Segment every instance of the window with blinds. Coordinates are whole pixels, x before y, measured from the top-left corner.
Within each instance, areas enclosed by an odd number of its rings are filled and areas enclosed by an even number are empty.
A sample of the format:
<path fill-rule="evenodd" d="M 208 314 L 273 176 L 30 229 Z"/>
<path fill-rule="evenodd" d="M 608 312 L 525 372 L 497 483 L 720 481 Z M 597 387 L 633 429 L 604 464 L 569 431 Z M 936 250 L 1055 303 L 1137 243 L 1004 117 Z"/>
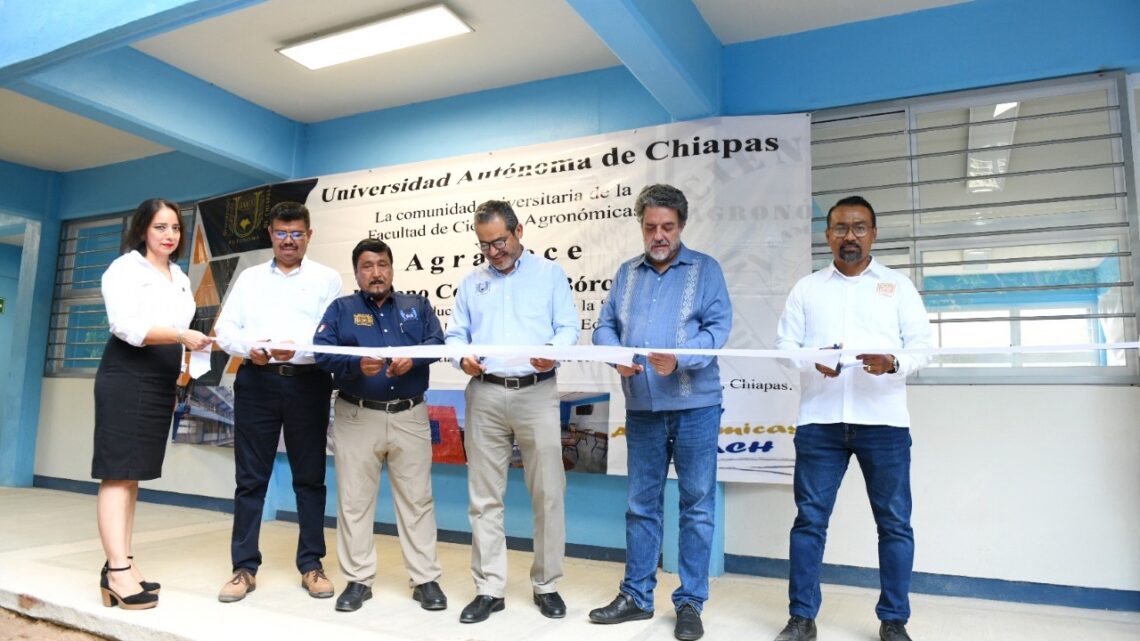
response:
<path fill-rule="evenodd" d="M 62 227 L 45 366 L 45 376 L 94 376 L 109 334 L 108 322 L 101 292 L 101 277 L 110 263 L 121 255 L 121 248 L 132 214 L 125 214 L 68 223 Z M 194 209 L 183 208 L 182 213 L 185 246 L 180 266 L 187 271 Z"/>
<path fill-rule="evenodd" d="M 910 277 L 923 295 L 939 347 L 986 350 L 990 353 L 957 353 L 938 356 L 915 380 L 935 382 L 1136 382 L 1136 350 L 1075 349 L 1071 346 L 1133 341 L 1137 335 L 1131 242 L 1135 235 L 1135 213 L 1129 212 L 1129 187 L 1134 181 L 1126 91 L 1122 75 L 1077 80 L 1010 87 L 815 114 L 813 118 L 813 269 L 825 266 L 832 258 L 823 234 L 827 210 L 841 197 L 859 194 L 876 207 L 878 234 L 873 256 Z"/>

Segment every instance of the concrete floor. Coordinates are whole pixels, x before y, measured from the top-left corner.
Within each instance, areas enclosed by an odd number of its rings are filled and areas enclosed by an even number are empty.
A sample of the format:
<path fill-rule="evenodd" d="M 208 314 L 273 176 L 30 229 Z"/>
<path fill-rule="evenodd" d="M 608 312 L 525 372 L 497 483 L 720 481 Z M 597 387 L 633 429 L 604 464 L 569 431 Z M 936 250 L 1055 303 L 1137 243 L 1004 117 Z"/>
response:
<path fill-rule="evenodd" d="M 587 612 L 612 600 L 622 575 L 621 564 L 568 558 L 560 590 L 568 605 L 568 616 L 561 620 L 545 619 L 531 602 L 528 577 L 530 553 L 511 552 L 507 608 L 481 624 L 459 624 L 458 613 L 473 596 L 467 545 L 439 544 L 444 573 L 441 584 L 450 601 L 448 610 L 425 612 L 411 598 L 395 538 L 377 535 L 381 567 L 371 600 L 357 613 L 336 613 L 332 599 L 311 599 L 301 587 L 293 563 L 297 526 L 286 522 L 264 523 L 261 547 L 266 560 L 258 575 L 257 590 L 240 603 L 220 604 L 215 594 L 229 576 L 229 514 L 140 502 L 137 513 L 134 554 L 147 579 L 163 582 L 159 608 L 133 612 L 103 607 L 97 587 L 98 571 L 104 561 L 96 531 L 93 496 L 40 489 L 0 488 L 0 607 L 112 637 L 132 641 L 219 641 L 273 638 L 402 640 L 511 641 L 520 640 L 670 641 L 674 620 L 668 594 L 678 585 L 676 575 L 661 574 L 654 619 L 609 626 L 588 623 Z M 1140 614 L 1029 605 L 913 594 L 913 618 L 908 628 L 916 641 L 1065 640 L 1133 641 L 1140 638 Z M 705 614 L 706 640 L 773 639 L 786 621 L 786 581 L 727 574 L 713 580 Z M 875 641 L 878 625 L 873 612 L 877 591 L 826 584 L 818 634 L 821 641 Z M 336 561 L 334 531 L 328 528 L 326 570 L 340 592 L 344 585 Z"/>

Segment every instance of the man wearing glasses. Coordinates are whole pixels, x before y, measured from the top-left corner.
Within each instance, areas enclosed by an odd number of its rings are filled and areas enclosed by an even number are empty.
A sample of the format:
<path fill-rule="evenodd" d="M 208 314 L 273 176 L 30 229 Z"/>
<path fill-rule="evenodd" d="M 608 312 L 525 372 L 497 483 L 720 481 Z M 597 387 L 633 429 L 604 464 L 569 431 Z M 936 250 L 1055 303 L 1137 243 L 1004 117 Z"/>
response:
<path fill-rule="evenodd" d="M 565 543 L 564 497 L 565 485 L 555 361 L 546 359 L 480 358 L 471 354 L 454 363 L 471 377 L 465 393 L 464 443 L 468 462 L 469 514 L 472 531 L 472 570 L 477 597 L 461 611 L 461 623 L 476 623 L 503 609 L 507 570 L 503 504 L 513 444 L 517 442 L 522 457 L 525 482 L 531 497 L 534 520 L 534 559 L 530 574 L 534 600 L 544 617 L 563 618 L 567 609 L 556 588 L 562 575 Z M 523 228 L 508 202 L 489 200 L 477 206 L 473 226 L 485 261 L 460 282 L 446 337 L 447 344 L 518 345 L 575 345 L 579 335 L 579 320 L 565 272 L 557 263 L 525 251 L 521 243 Z"/>
<path fill-rule="evenodd" d="M 921 298 L 910 279 L 876 261 L 869 253 L 878 233 L 873 206 L 858 195 L 839 200 L 828 213 L 826 237 L 834 258 L 830 265 L 800 280 L 790 292 L 778 326 L 778 349 L 843 348 L 862 350 L 857 355 L 840 358 L 833 367 L 812 361 L 792 361 L 801 371 L 801 401 L 795 436 L 794 495 L 798 511 L 790 536 L 789 621 L 776 641 L 810 641 L 816 638 L 815 618 L 821 604 L 820 575 L 828 522 L 851 454 L 860 464 L 877 527 L 881 592 L 876 609 L 882 641 L 911 641 L 905 628 L 910 615 L 909 596 L 914 550 L 911 516 L 909 416 L 906 403 L 906 375 L 928 364 L 928 356 L 897 354 L 891 350 L 929 348 L 932 344 L 930 324 Z"/>
<path fill-rule="evenodd" d="M 301 203 L 281 202 L 270 209 L 268 232 L 274 256 L 270 261 L 244 269 L 231 288 L 215 326 L 218 344 L 230 355 L 244 358 L 234 381 L 234 453 L 236 482 L 231 550 L 233 574 L 218 595 L 219 602 L 237 602 L 255 589 L 255 577 L 262 560 L 258 542 L 264 502 L 279 441 L 283 432 L 296 497 L 299 531 L 296 565 L 302 576 L 301 585 L 315 598 L 331 598 L 334 588 L 321 567 L 325 549 L 323 526 L 326 493 L 325 480 L 326 441 L 332 386 L 329 374 L 317 368 L 311 353 L 290 350 L 253 348 L 251 344 L 261 341 L 309 343 L 327 306 L 340 294 L 342 279 L 336 271 L 304 257 L 311 235 L 309 210 Z"/>
<path fill-rule="evenodd" d="M 430 358 L 381 358 L 321 353 L 316 355 L 317 365 L 333 374 L 338 391 L 332 437 L 337 473 L 337 548 L 341 571 L 349 583 L 334 604 L 337 611 L 357 611 L 371 596 L 377 569 L 374 527 L 377 492 L 382 467 L 386 464 L 404 565 L 409 575 L 413 598 L 426 610 L 444 610 L 448 602 L 437 581 L 442 574 L 436 551 L 437 534 L 431 478 L 432 440 L 425 394 L 429 385 Z M 362 347 L 388 347 L 443 344 L 443 334 L 432 304 L 422 296 L 397 292 L 393 288 L 393 259 L 391 247 L 379 239 L 364 239 L 351 251 L 358 292 L 336 299 L 326 311 L 313 339 L 315 345 Z"/>

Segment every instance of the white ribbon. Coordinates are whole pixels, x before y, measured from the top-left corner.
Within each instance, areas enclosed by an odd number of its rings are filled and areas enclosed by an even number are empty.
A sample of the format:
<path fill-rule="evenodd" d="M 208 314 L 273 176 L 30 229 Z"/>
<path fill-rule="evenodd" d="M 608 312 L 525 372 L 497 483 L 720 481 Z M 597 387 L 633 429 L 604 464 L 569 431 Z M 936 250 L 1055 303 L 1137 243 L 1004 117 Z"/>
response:
<path fill-rule="evenodd" d="M 564 361 L 589 361 L 628 365 L 632 363 L 634 354 L 663 353 L 667 354 L 729 357 L 791 359 L 821 363 L 834 363 L 837 356 L 853 356 L 864 353 L 931 356 L 965 354 L 1058 353 L 1140 348 L 1140 342 L 998 347 L 903 348 L 884 347 L 799 349 L 790 350 L 725 348 L 715 349 L 655 348 L 583 345 L 563 346 L 537 345 L 492 345 L 470 344 L 400 346 L 392 347 L 355 347 L 286 343 L 271 341 L 253 343 L 251 347 L 259 348 L 380 358 L 438 358 L 457 359 L 467 356 L 506 358 L 540 358 Z"/>

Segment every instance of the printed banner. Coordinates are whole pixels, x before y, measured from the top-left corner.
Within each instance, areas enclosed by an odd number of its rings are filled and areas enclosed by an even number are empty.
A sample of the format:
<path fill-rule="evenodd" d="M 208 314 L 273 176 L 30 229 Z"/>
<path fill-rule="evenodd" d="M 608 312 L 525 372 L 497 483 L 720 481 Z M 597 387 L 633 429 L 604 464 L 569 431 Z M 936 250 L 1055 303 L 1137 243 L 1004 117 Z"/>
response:
<path fill-rule="evenodd" d="M 427 295 L 446 327 L 459 281 L 483 261 L 472 226 L 475 205 L 490 198 L 510 201 L 522 224 L 525 249 L 559 262 L 568 274 L 582 325 L 580 344 L 587 345 L 619 263 L 645 251 L 633 206 L 638 192 L 646 184 L 669 183 L 683 190 L 689 202 L 689 219 L 681 237 L 687 246 L 714 256 L 724 269 L 734 310 L 729 348 L 771 349 L 784 299 L 794 283 L 810 271 L 810 119 L 804 114 L 707 119 L 439 160 L 321 177 L 234 193 L 201 203 L 190 272 L 199 304 L 199 329 L 210 330 L 228 288 L 242 268 L 270 260 L 273 252 L 248 227 L 265 225 L 264 214 L 276 202 L 302 199 L 311 211 L 313 234 L 307 257 L 342 272 L 346 294 L 356 289 L 350 251 L 361 238 L 380 238 L 393 247 L 396 289 Z M 719 360 L 725 399 L 720 439 L 719 478 L 725 481 L 790 483 L 794 460 L 792 440 L 798 401 L 798 375 L 772 360 L 726 357 Z M 565 362 L 559 370 L 564 461 L 567 470 L 625 474 L 624 401 L 616 371 L 600 362 Z M 215 353 L 212 372 L 198 381 L 175 433 L 177 442 L 232 443 L 232 379 L 239 361 Z M 437 461 L 462 463 L 464 373 L 447 362 L 433 364 L 428 401 Z"/>

